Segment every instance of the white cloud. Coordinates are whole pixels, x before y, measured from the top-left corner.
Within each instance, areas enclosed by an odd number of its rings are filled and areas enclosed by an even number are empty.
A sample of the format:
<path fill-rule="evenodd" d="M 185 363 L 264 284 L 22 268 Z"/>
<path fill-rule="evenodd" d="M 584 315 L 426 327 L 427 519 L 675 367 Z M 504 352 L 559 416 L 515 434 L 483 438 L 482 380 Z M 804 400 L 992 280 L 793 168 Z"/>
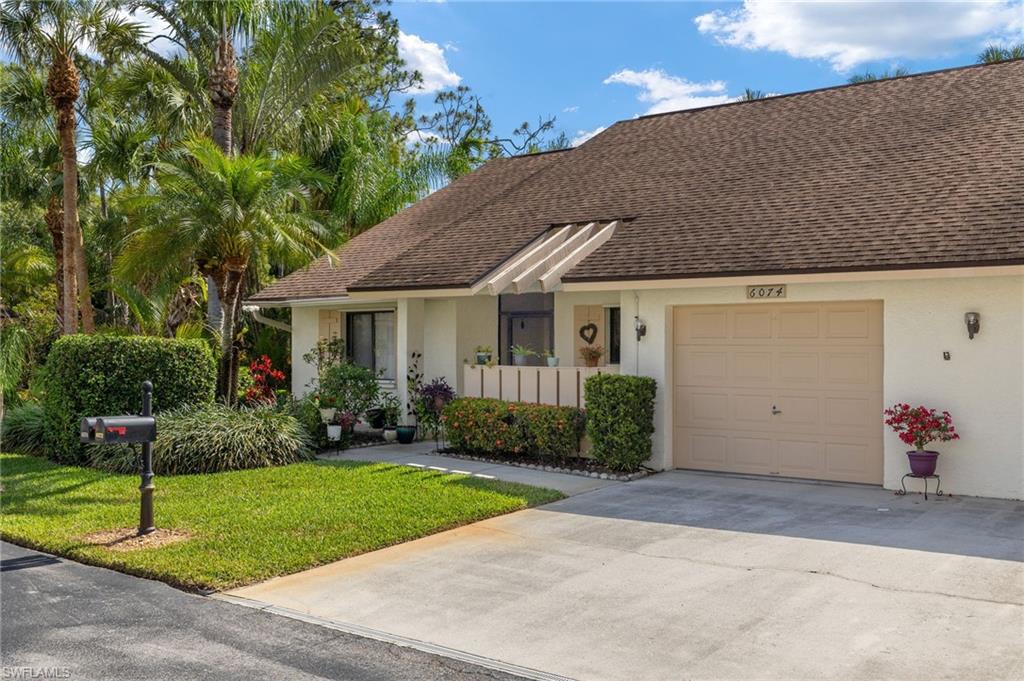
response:
<path fill-rule="evenodd" d="M 153 51 L 165 57 L 170 57 L 177 53 L 181 52 L 180 46 L 168 39 L 158 36 L 171 34 L 170 28 L 164 20 L 141 8 L 131 12 L 117 8 L 116 13 L 125 19 L 141 25 L 144 40 Z"/>
<path fill-rule="evenodd" d="M 940 56 L 967 49 L 979 49 L 984 42 L 1001 40 L 1024 31 L 1024 6 L 1020 0 L 1005 0 L 870 2 L 817 1 L 813 2 L 781 2 L 769 0 L 745 0 L 742 8 L 734 10 L 717 10 L 698 16 L 694 20 L 699 31 L 714 36 L 721 44 L 755 50 L 780 51 L 796 58 L 826 59 L 838 71 L 843 72 L 869 61 L 905 58 L 923 58 Z"/>
<path fill-rule="evenodd" d="M 568 106 L 564 108 L 563 108 L 562 112 L 565 113 L 574 113 L 578 111 L 579 110 L 579 106 Z"/>
<path fill-rule="evenodd" d="M 601 126 L 589 131 L 579 130 L 571 141 L 571 145 L 575 147 L 580 145 L 607 129 L 607 126 Z"/>
<path fill-rule="evenodd" d="M 418 71 L 422 76 L 422 82 L 415 92 L 420 95 L 435 92 L 444 88 L 457 86 L 461 81 L 461 76 L 451 70 L 446 60 L 444 48 L 435 43 L 424 40 L 416 35 L 399 32 L 398 53 L 406 63 L 409 69 Z"/>
<path fill-rule="evenodd" d="M 726 92 L 726 85 L 723 81 L 693 82 L 669 74 L 659 69 L 650 69 L 639 71 L 625 69 L 614 73 L 604 80 L 604 84 L 623 84 L 641 88 L 637 97 L 639 101 L 651 104 L 645 114 L 650 114 L 726 103 L 733 100 Z"/>

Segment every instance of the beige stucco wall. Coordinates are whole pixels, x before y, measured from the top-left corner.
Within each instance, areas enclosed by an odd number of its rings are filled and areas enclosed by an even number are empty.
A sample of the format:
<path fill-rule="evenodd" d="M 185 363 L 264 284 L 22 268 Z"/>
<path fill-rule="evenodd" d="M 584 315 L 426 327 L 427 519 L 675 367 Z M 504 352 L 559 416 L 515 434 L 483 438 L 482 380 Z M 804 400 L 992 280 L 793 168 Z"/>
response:
<path fill-rule="evenodd" d="M 951 411 L 963 439 L 957 442 L 939 443 L 939 469 L 945 489 L 951 493 L 1009 498 L 1024 498 L 1024 276 L 1005 276 L 919 280 L 789 284 L 786 301 L 882 300 L 884 309 L 884 398 L 887 405 L 900 400 Z M 663 468 L 671 466 L 671 390 L 666 388 L 666 377 L 672 377 L 672 309 L 674 305 L 735 303 L 757 305 L 746 299 L 744 286 L 622 291 L 620 295 L 623 327 L 621 372 L 653 376 L 659 381 L 654 466 Z M 907 466 L 904 444 L 886 431 L 884 486 L 896 489 Z M 981 313 L 981 333 L 969 341 L 962 316 L 969 310 Z M 648 335 L 638 346 L 631 328 L 638 300 L 640 316 L 648 325 Z M 944 361 L 942 351 L 950 351 L 952 360 Z"/>
<path fill-rule="evenodd" d="M 559 356 L 561 366 L 580 366 L 584 362 L 578 355 L 576 337 L 578 330 L 574 316 L 574 309 L 578 306 L 590 306 L 603 307 L 619 305 L 620 297 L 618 291 L 599 291 L 595 292 L 556 292 L 554 297 L 555 331 L 555 354 Z M 594 343 L 604 345 L 607 354 L 607 341 L 603 332 Z M 597 326 L 604 327 L 603 320 Z M 623 319 L 627 316 L 623 310 Z"/>

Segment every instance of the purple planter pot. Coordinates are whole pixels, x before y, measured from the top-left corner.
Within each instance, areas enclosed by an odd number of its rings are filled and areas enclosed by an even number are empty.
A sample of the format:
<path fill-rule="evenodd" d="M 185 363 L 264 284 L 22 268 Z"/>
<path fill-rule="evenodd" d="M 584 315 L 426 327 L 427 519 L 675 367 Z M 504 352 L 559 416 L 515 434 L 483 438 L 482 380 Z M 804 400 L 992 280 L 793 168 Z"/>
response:
<path fill-rule="evenodd" d="M 907 454 L 910 465 L 911 473 L 916 476 L 929 476 L 934 475 L 936 467 L 937 459 L 940 453 L 933 451 L 908 451 Z"/>

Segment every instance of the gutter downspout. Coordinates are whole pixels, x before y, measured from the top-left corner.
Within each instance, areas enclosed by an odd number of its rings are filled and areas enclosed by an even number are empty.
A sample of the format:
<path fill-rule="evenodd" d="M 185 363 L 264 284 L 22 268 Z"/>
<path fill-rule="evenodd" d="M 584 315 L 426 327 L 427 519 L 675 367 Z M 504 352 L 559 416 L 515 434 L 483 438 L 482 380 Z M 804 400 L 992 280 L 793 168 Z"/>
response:
<path fill-rule="evenodd" d="M 272 319 L 265 316 L 261 313 L 259 306 L 251 305 L 244 305 L 243 310 L 251 314 L 255 320 L 268 326 L 290 333 L 292 332 L 292 327 L 287 323 Z"/>

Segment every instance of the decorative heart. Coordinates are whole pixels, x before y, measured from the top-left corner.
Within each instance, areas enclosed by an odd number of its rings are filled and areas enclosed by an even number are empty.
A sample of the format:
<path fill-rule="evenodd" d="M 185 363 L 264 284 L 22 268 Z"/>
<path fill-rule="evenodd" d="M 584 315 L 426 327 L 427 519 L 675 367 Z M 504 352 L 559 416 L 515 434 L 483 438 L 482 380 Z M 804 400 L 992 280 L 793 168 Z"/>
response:
<path fill-rule="evenodd" d="M 597 336 L 598 328 L 593 322 L 591 322 L 579 328 L 579 336 L 589 345 L 593 344 Z"/>

